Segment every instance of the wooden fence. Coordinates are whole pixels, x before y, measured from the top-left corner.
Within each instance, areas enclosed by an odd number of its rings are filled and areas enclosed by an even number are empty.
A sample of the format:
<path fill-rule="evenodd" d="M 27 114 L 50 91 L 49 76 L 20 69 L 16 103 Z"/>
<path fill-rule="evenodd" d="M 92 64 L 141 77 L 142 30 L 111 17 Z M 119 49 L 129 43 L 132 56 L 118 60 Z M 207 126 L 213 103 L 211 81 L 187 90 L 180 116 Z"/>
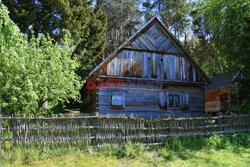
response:
<path fill-rule="evenodd" d="M 209 135 L 213 133 L 233 133 L 245 131 L 250 131 L 250 115 L 221 116 L 213 117 L 174 118 L 172 118 L 153 120 L 148 120 L 137 118 L 113 117 L 87 116 L 64 116 L 42 117 L 0 117 L 0 141 L 9 141 L 18 144 L 23 143 L 21 144 L 40 143 L 60 143 L 65 142 L 70 143 L 89 142 L 94 145 L 101 143 L 112 142 L 122 142 L 130 140 L 130 141 L 148 143 L 160 143 L 172 136 L 180 137 L 202 135 Z"/>

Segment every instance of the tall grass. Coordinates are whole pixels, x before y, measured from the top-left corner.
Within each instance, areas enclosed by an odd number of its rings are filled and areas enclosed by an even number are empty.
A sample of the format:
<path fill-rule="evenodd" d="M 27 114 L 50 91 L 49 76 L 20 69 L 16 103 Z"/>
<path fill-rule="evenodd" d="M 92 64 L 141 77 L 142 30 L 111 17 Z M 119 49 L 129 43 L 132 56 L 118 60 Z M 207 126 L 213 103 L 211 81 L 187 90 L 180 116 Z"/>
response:
<path fill-rule="evenodd" d="M 76 145 L 72 146 L 68 145 L 65 147 L 58 147 L 54 145 L 50 145 L 46 146 L 42 145 L 35 145 L 27 147 L 21 146 L 11 147 L 5 142 L 5 146 L 0 149 L 0 162 L 11 163 L 15 163 L 28 164 L 34 161 L 41 160 L 52 159 L 58 157 L 63 156 L 70 153 L 74 154 L 78 152 L 93 156 L 110 156 L 118 158 L 125 158 L 134 159 L 142 157 L 145 153 L 154 152 L 160 157 L 167 160 L 171 160 L 177 152 L 182 152 L 182 150 L 186 150 L 217 149 L 229 149 L 235 152 L 240 152 L 242 148 L 250 148 L 250 133 L 241 133 L 239 134 L 227 134 L 221 135 L 215 134 L 209 137 L 202 137 L 172 138 L 168 139 L 164 144 L 160 145 L 144 145 L 139 143 L 135 143 L 129 142 L 118 145 L 119 144 L 104 144 L 99 147 L 93 147 L 86 145 Z"/>

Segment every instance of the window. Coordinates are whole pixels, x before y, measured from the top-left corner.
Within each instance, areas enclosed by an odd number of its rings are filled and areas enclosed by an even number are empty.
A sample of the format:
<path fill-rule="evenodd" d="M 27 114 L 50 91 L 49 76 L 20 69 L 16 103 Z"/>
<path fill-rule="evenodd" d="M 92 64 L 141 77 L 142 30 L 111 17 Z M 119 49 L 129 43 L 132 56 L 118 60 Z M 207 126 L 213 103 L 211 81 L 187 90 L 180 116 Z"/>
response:
<path fill-rule="evenodd" d="M 112 106 L 122 106 L 122 95 L 112 95 Z"/>
<path fill-rule="evenodd" d="M 180 94 L 169 94 L 169 99 L 168 97 L 169 101 L 169 108 L 181 108 L 181 98 Z"/>
<path fill-rule="evenodd" d="M 111 105 L 113 107 L 124 107 L 124 94 L 119 92 L 112 92 L 110 99 Z"/>
<path fill-rule="evenodd" d="M 183 93 L 167 92 L 166 91 L 167 104 L 167 108 L 172 109 L 181 109 L 188 110 L 189 108 L 189 94 Z"/>

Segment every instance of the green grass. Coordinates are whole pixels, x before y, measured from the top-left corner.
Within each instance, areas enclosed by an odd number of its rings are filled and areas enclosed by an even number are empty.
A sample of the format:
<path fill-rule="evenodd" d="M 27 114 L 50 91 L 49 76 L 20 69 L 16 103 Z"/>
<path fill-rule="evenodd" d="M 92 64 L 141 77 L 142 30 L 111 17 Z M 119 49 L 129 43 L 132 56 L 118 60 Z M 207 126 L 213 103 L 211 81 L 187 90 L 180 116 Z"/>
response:
<path fill-rule="evenodd" d="M 160 166 L 224 166 L 247 167 L 250 163 L 250 134 L 238 134 L 234 135 L 214 135 L 206 138 L 204 137 L 191 137 L 183 139 L 169 139 L 165 144 L 156 146 L 143 146 L 142 144 L 129 142 L 122 145 L 111 144 L 105 144 L 98 148 L 87 146 L 56 147 L 54 146 L 30 146 L 27 148 L 19 146 L 13 147 L 6 146 L 6 148 L 0 150 L 0 162 L 4 167 L 13 166 L 21 167 L 24 166 L 55 166 L 62 167 L 66 166 L 75 167 L 83 166 L 90 167 L 106 167 L 127 167 Z"/>

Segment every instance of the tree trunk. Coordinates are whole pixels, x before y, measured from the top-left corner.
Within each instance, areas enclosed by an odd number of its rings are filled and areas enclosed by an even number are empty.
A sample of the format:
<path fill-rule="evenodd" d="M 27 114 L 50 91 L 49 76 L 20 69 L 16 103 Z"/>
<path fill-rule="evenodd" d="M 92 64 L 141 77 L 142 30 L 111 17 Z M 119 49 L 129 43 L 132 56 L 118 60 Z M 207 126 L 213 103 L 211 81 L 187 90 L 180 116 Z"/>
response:
<path fill-rule="evenodd" d="M 212 45 L 208 43 L 208 44 L 212 51 L 212 55 L 216 62 L 218 66 L 220 73 L 221 75 L 223 72 L 223 68 L 222 68 L 217 56 L 216 51 L 215 51 L 213 46 Z"/>
<path fill-rule="evenodd" d="M 185 31 L 184 33 L 185 38 L 184 45 L 185 50 L 187 46 L 187 35 Z"/>

